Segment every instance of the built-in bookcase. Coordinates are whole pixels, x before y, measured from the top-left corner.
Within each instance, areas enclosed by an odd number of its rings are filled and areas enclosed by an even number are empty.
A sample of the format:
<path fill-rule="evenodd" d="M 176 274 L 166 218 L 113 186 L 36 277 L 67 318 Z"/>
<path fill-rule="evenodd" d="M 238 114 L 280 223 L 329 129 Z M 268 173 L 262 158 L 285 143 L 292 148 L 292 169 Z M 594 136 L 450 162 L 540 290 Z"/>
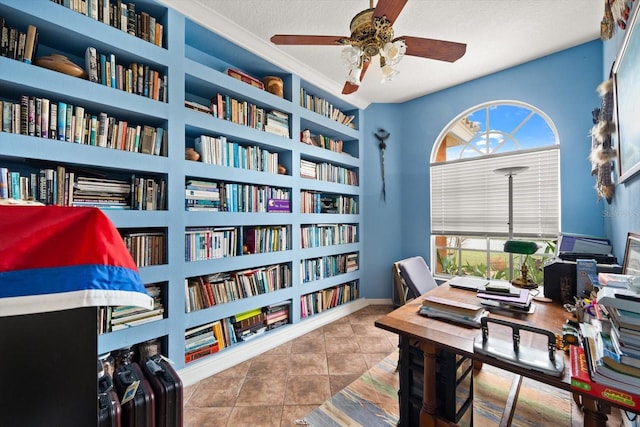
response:
<path fill-rule="evenodd" d="M 360 285 L 361 215 L 358 204 L 361 196 L 361 112 L 338 97 L 332 96 L 285 70 L 237 46 L 208 29 L 153 0 L 126 2 L 161 26 L 161 35 L 153 41 L 133 30 L 104 20 L 104 14 L 80 13 L 50 0 L 0 0 L 0 15 L 6 24 L 25 32 L 29 25 L 37 27 L 38 41 L 35 58 L 58 53 L 84 69 L 87 48 L 113 59 L 125 75 L 133 75 L 135 65 L 158 75 L 160 97 L 129 90 L 126 76 L 121 87 L 73 76 L 0 55 L 0 101 L 5 105 L 33 104 L 42 115 L 42 104 L 71 107 L 76 126 L 61 140 L 57 128 L 29 127 L 29 122 L 3 125 L 0 134 L 0 166 L 24 188 L 25 197 L 35 197 L 50 176 L 57 196 L 73 190 L 81 176 L 130 188 L 125 197 L 102 208 L 119 230 L 138 265 L 143 282 L 156 294 L 156 313 L 149 321 L 137 322 L 138 314 L 125 308 L 102 310 L 102 333 L 98 340 L 98 354 L 159 339 L 163 353 L 174 361 L 178 369 L 212 360 L 225 351 L 248 341 L 268 343 L 270 330 L 295 324 L 312 315 L 358 298 Z M 265 91 L 259 83 L 264 76 L 277 76 L 283 80 L 283 97 Z M 316 275 L 310 283 L 300 279 L 305 265 L 332 265 L 329 274 Z M 317 165 L 317 176 L 301 178 L 304 161 Z M 121 135 L 99 134 L 101 122 L 113 131 L 116 124 Z M 199 160 L 185 159 L 186 150 L 199 152 Z M 308 134 L 316 143 L 301 142 Z M 213 251 L 221 241 L 224 252 Z M 237 78 L 244 73 L 255 80 Z M 224 345 L 212 346 L 213 339 Z"/>

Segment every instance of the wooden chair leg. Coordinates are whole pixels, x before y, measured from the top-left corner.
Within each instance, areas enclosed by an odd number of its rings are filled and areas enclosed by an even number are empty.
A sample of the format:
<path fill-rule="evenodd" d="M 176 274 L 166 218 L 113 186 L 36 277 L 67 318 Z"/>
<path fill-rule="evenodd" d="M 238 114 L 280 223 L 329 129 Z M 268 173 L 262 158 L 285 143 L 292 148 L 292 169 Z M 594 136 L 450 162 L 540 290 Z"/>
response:
<path fill-rule="evenodd" d="M 510 391 L 506 402 L 501 421 L 500 422 L 499 427 L 506 427 L 511 426 L 518 398 L 519 393 L 523 379 L 521 375 L 516 375 L 512 383 Z"/>

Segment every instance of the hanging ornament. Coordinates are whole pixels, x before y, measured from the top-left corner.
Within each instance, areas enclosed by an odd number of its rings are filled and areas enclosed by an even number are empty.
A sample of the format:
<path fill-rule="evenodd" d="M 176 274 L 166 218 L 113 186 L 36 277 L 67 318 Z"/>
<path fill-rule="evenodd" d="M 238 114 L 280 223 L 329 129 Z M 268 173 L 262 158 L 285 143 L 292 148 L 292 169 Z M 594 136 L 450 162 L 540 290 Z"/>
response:
<path fill-rule="evenodd" d="M 378 133 L 373 133 L 379 141 L 378 147 L 380 151 L 381 168 L 382 178 L 382 192 L 383 200 L 386 201 L 386 193 L 385 170 L 385 155 L 386 145 L 385 141 L 391 134 L 383 130 L 385 129 L 380 129 Z"/>

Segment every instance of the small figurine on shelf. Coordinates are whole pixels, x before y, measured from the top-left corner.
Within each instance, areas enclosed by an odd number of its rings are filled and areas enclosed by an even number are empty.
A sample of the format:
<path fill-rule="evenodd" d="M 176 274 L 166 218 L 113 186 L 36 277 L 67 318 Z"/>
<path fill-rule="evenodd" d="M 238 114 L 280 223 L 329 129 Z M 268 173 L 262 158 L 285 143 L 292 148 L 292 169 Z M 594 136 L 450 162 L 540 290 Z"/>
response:
<path fill-rule="evenodd" d="M 185 159 L 187 160 L 198 161 L 200 158 L 200 154 L 193 148 L 186 148 L 185 151 Z"/>
<path fill-rule="evenodd" d="M 311 133 L 309 129 L 304 129 L 301 133 L 301 142 L 306 143 L 304 144 L 314 145 L 313 142 L 311 135 Z"/>

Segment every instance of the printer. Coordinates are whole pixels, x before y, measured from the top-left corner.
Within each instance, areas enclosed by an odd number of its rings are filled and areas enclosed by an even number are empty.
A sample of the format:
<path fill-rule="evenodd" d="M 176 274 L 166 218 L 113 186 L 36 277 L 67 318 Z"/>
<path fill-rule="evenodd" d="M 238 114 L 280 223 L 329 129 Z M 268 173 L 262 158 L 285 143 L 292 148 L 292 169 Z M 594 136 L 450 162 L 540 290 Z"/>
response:
<path fill-rule="evenodd" d="M 575 303 L 574 298 L 577 294 L 576 265 L 578 259 L 592 259 L 596 261 L 597 272 L 622 273 L 622 266 L 618 264 L 617 258 L 611 254 L 600 254 L 576 252 L 559 252 L 554 257 L 547 260 L 544 264 L 544 295 L 553 300 L 562 303 Z"/>

